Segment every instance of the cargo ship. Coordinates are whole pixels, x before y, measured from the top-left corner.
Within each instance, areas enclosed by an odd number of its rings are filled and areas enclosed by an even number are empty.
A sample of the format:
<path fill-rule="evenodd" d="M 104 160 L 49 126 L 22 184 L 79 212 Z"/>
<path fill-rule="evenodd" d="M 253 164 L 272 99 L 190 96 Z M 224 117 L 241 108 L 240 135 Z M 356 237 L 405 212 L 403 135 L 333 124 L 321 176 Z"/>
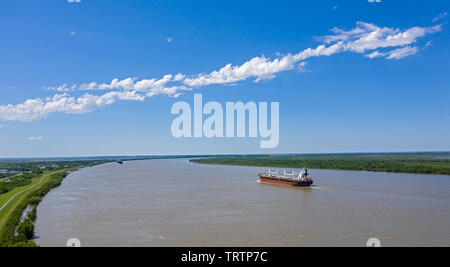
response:
<path fill-rule="evenodd" d="M 307 187 L 312 185 L 313 181 L 308 173 L 308 171 L 305 167 L 301 172 L 297 173 L 294 171 L 291 173 L 286 173 L 285 169 L 283 175 L 278 175 L 278 171 L 272 172 L 270 168 L 268 173 L 260 173 L 258 178 L 260 178 L 258 182 L 266 184 L 282 185 L 286 186 Z"/>

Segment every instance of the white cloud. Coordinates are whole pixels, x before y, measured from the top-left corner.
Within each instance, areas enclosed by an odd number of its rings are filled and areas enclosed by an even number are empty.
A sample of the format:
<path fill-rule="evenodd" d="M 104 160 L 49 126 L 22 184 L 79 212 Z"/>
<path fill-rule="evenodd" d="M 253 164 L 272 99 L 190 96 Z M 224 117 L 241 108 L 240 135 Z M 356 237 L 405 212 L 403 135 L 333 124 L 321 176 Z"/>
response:
<path fill-rule="evenodd" d="M 191 89 L 181 84 L 175 85 L 169 85 L 171 84 L 178 83 L 184 79 L 185 75 L 181 74 L 173 75 L 169 74 L 164 76 L 160 79 L 147 79 L 137 80 L 137 78 L 128 78 L 121 80 L 117 79 L 113 79 L 110 83 L 106 83 L 98 84 L 95 82 L 84 84 L 74 87 L 83 90 L 115 90 L 134 91 L 138 93 L 142 94 L 148 97 L 159 95 L 166 95 L 176 97 L 179 91 L 188 90 Z"/>
<path fill-rule="evenodd" d="M 369 3 L 380 3 L 383 1 L 381 0 L 368 0 Z"/>
<path fill-rule="evenodd" d="M 70 33 L 71 36 L 75 36 L 77 34 L 73 31 L 71 32 Z"/>
<path fill-rule="evenodd" d="M 385 53 L 382 53 L 378 51 L 375 51 L 371 53 L 366 55 L 366 57 L 370 58 L 371 59 L 379 57 L 381 57 L 385 56 Z"/>
<path fill-rule="evenodd" d="M 0 123 L 0 128 L 2 128 L 6 126 L 2 124 L 1 125 Z"/>
<path fill-rule="evenodd" d="M 48 90 L 53 90 L 64 93 L 55 95 L 44 99 L 39 98 L 27 100 L 23 103 L 15 105 L 4 105 L 0 106 L 0 120 L 9 121 L 20 121 L 31 122 L 46 117 L 51 114 L 59 112 L 71 114 L 81 114 L 94 111 L 95 110 L 112 104 L 120 100 L 125 101 L 144 101 L 146 98 L 158 95 L 167 95 L 171 97 L 178 97 L 182 91 L 191 89 L 183 85 L 175 85 L 165 86 L 171 82 L 178 82 L 185 77 L 181 74 L 174 75 L 166 75 L 160 79 L 145 79 L 137 81 L 135 78 L 129 78 L 122 80 L 115 79 L 109 84 L 104 83 L 100 84 L 93 82 L 86 84 L 69 86 L 65 85 L 57 87 L 45 88 Z M 76 97 L 70 96 L 68 92 L 77 90 L 107 90 L 106 94 L 96 95 L 89 93 Z"/>
<path fill-rule="evenodd" d="M 251 78 L 255 78 L 255 82 L 271 79 L 275 78 L 275 74 L 284 71 L 293 69 L 297 63 L 311 57 L 329 56 L 343 50 L 343 43 L 340 42 L 329 46 L 320 45 L 313 49 L 309 48 L 297 54 L 291 54 L 272 60 L 265 57 L 256 57 L 239 66 L 234 66 L 229 64 L 217 71 L 214 71 L 208 74 L 200 74 L 191 78 L 187 78 L 184 80 L 184 84 L 195 87 L 204 86 L 214 84 L 222 84 L 233 83 Z"/>
<path fill-rule="evenodd" d="M 419 49 L 417 47 L 413 47 L 407 46 L 405 47 L 396 49 L 388 52 L 386 58 L 389 59 L 401 59 L 408 56 L 418 53 Z"/>
<path fill-rule="evenodd" d="M 355 28 L 347 30 L 336 28 L 331 30 L 333 34 L 318 38 L 323 43 L 313 48 L 308 48 L 296 54 L 279 55 L 276 59 L 271 59 L 264 56 L 255 57 L 240 65 L 228 64 L 218 70 L 207 73 L 203 73 L 187 77 L 181 73 L 176 75 L 168 74 L 159 79 L 142 79 L 132 78 L 120 79 L 116 78 L 108 83 L 91 82 L 78 85 L 64 85 L 53 87 L 45 87 L 46 90 L 59 92 L 53 96 L 45 99 L 38 98 L 25 100 L 22 104 L 12 105 L 0 105 L 0 121 L 24 121 L 29 122 L 46 117 L 53 113 L 59 113 L 80 114 L 93 111 L 121 100 L 134 101 L 143 101 L 147 98 L 159 95 L 166 95 L 172 97 L 178 97 L 182 92 L 193 88 L 216 84 L 225 85 L 234 85 L 241 81 L 252 79 L 256 82 L 273 79 L 278 73 L 289 70 L 296 69 L 300 71 L 305 71 L 306 60 L 315 57 L 331 56 L 338 53 L 349 52 L 363 54 L 368 58 L 400 59 L 418 53 L 420 49 L 416 44 L 418 39 L 432 33 L 442 31 L 442 25 L 430 27 L 413 27 L 402 31 L 396 28 L 380 27 L 370 23 L 358 22 Z M 83 92 L 86 93 L 77 97 L 68 94 Z M 106 91 L 98 95 L 93 92 Z"/>
<path fill-rule="evenodd" d="M 419 49 L 416 47 L 405 46 L 407 47 L 400 48 L 385 52 L 375 51 L 371 53 L 366 55 L 366 57 L 373 59 L 374 58 L 380 57 L 384 57 L 388 59 L 397 59 L 395 60 L 401 59 L 405 57 L 413 55 L 419 52 Z"/>
<path fill-rule="evenodd" d="M 72 3 L 79 3 L 82 1 L 80 0 L 67 0 L 67 2 Z"/>
<path fill-rule="evenodd" d="M 167 37 L 167 42 L 170 43 L 174 40 L 172 39 L 174 38 L 170 37 L 168 39 Z"/>
<path fill-rule="evenodd" d="M 307 63 L 305 62 L 300 62 L 297 66 L 297 70 L 300 72 L 307 72 L 306 67 L 305 67 Z"/>
<path fill-rule="evenodd" d="M 114 103 L 119 100 L 126 100 L 141 101 L 145 100 L 145 96 L 139 94 L 134 91 L 111 91 L 101 95 L 93 95 L 88 93 L 78 97 L 74 97 L 70 96 L 66 93 L 62 94 L 57 94 L 44 100 L 39 98 L 35 99 L 28 99 L 23 103 L 16 105 L 6 105 L 0 106 L 0 119 L 7 121 L 20 121 L 29 122 L 46 117 L 50 114 L 59 112 L 71 114 L 81 114 L 93 111 L 97 109 Z"/>
<path fill-rule="evenodd" d="M 295 63 L 292 56 L 290 55 L 279 59 L 271 60 L 265 57 L 256 57 L 239 66 L 233 66 L 232 64 L 228 64 L 219 70 L 218 71 L 214 71 L 208 74 L 200 74 L 194 77 L 185 79 L 184 84 L 198 87 L 213 84 L 226 84 L 244 80 L 250 77 L 254 77 L 257 81 L 275 78 L 274 73 L 292 69 Z"/>
<path fill-rule="evenodd" d="M 345 31 L 337 28 L 331 30 L 336 34 L 327 36 L 321 39 L 328 43 L 339 41 L 345 41 L 345 50 L 358 53 L 363 53 L 369 50 L 373 50 L 381 48 L 396 47 L 408 45 L 416 42 L 418 38 L 425 36 L 427 34 L 438 32 L 442 30 L 442 26 L 440 25 L 427 28 L 421 27 L 413 27 L 404 31 L 400 31 L 399 29 L 391 28 L 386 27 L 382 28 L 372 24 L 362 22 L 358 22 L 357 27 L 349 31 Z"/>
<path fill-rule="evenodd" d="M 78 88 L 77 85 L 73 85 L 69 86 L 66 84 L 62 84 L 64 85 L 53 87 L 45 87 L 42 89 L 49 91 L 66 92 L 74 91 Z"/>
<path fill-rule="evenodd" d="M 347 31 L 337 28 L 332 29 L 333 35 L 329 35 L 318 39 L 329 45 L 320 45 L 315 48 L 309 48 L 297 54 L 291 54 L 272 60 L 265 57 L 256 57 L 239 66 L 235 66 L 228 64 L 219 70 L 206 74 L 201 74 L 184 80 L 184 84 L 189 86 L 196 87 L 214 84 L 220 84 L 233 83 L 251 78 L 253 78 L 257 81 L 274 78 L 276 73 L 292 69 L 300 62 L 312 57 L 329 56 L 337 53 L 346 52 L 352 52 L 365 54 L 366 52 L 373 51 L 377 49 L 401 47 L 415 43 L 417 39 L 431 33 L 441 31 L 441 25 L 428 28 L 415 27 L 402 31 L 398 29 L 386 27 L 382 28 L 372 24 L 362 22 L 358 22 L 356 28 Z M 390 58 L 390 54 L 385 54 L 386 58 Z"/>
<path fill-rule="evenodd" d="M 441 14 L 440 14 L 431 21 L 436 22 L 446 17 L 448 14 L 449 13 L 445 12 Z"/>
<path fill-rule="evenodd" d="M 45 138 L 41 136 L 37 136 L 39 137 L 28 137 L 29 142 L 30 141 L 35 141 L 42 140 Z"/>

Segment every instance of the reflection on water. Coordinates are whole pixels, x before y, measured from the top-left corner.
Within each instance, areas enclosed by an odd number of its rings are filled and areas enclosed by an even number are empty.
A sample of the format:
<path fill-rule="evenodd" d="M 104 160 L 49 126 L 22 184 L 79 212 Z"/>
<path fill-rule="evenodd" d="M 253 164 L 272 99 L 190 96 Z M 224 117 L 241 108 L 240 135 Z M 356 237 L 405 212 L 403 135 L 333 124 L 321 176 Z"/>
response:
<path fill-rule="evenodd" d="M 64 246 L 68 239 L 74 237 L 80 239 L 83 246 L 364 246 L 370 237 L 379 238 L 384 246 L 413 246 L 450 245 L 450 176 L 314 170 L 310 171 L 316 184 L 313 188 L 296 188 L 257 184 L 257 174 L 262 168 L 202 165 L 193 164 L 184 159 L 170 160 L 154 160 L 126 162 L 122 165 L 112 163 L 80 170 L 69 175 L 60 187 L 50 192 L 39 206 L 36 232 L 40 237 L 36 242 L 42 246 Z"/>

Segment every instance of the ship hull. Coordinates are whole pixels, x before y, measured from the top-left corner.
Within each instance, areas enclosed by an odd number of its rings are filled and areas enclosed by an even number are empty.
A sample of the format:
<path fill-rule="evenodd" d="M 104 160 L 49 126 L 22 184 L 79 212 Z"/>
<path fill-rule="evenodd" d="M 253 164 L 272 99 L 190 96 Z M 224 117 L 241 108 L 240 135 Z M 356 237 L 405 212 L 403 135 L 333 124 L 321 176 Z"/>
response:
<path fill-rule="evenodd" d="M 307 187 L 312 186 L 313 182 L 312 180 L 304 181 L 300 181 L 292 179 L 288 179 L 277 177 L 260 175 L 259 177 L 260 177 L 259 181 L 260 183 L 278 185 L 286 186 L 303 187 Z"/>

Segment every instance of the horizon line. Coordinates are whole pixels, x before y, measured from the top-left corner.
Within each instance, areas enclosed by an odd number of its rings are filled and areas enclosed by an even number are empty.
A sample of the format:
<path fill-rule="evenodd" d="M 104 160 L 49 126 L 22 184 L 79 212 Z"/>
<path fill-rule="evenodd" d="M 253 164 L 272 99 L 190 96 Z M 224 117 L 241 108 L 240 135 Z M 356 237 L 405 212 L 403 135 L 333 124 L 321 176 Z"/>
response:
<path fill-rule="evenodd" d="M 79 156 L 46 156 L 24 157 L 0 157 L 0 161 L 5 160 L 33 160 L 58 159 L 79 159 L 102 158 L 106 159 L 109 158 L 134 158 L 157 157 L 177 157 L 181 158 L 202 157 L 212 157 L 235 156 L 278 156 L 301 155 L 334 155 L 357 154 L 423 154 L 431 154 L 446 153 L 450 153 L 450 149 L 446 151 L 403 151 L 381 152 L 333 152 L 311 153 L 300 153 L 296 152 L 290 153 L 247 153 L 213 154 L 166 154 L 144 155 L 117 155 Z"/>

